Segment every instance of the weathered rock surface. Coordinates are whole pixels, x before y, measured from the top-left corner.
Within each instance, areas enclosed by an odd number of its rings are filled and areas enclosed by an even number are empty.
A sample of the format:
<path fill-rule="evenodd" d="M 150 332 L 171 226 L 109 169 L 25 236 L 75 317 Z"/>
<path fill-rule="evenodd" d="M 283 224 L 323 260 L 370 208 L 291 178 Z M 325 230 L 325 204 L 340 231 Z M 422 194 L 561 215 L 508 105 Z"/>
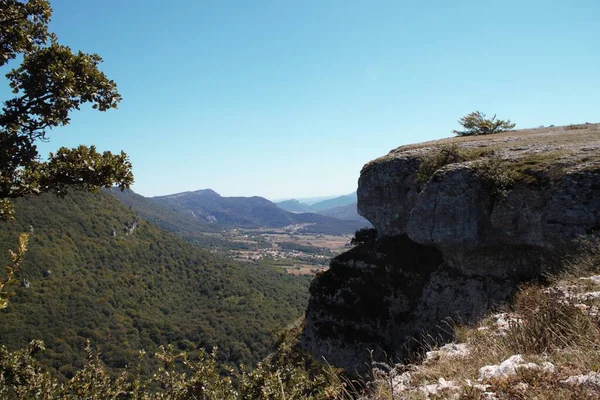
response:
<path fill-rule="evenodd" d="M 571 376 L 561 382 L 569 385 L 576 386 L 589 386 L 596 387 L 600 388 L 600 374 L 596 372 L 588 372 L 590 373 L 579 375 Z"/>
<path fill-rule="evenodd" d="M 505 378 L 517 375 L 517 371 L 520 369 L 538 370 L 549 373 L 553 373 L 556 367 L 551 363 L 545 362 L 540 365 L 536 364 L 537 363 L 526 362 L 521 355 L 514 355 L 497 365 L 491 365 L 485 366 L 479 369 L 478 380 L 483 381 L 487 381 Z"/>
<path fill-rule="evenodd" d="M 375 359 L 404 359 L 426 333 L 449 339 L 448 324 L 443 325 L 443 321 L 471 321 L 480 318 L 489 308 L 502 302 L 511 294 L 515 284 L 513 279 L 479 275 L 468 276 L 444 263 L 441 253 L 434 247 L 419 245 L 404 235 L 384 238 L 348 251 L 333 260 L 329 270 L 314 279 L 310 289 L 311 296 L 306 315 L 306 323 L 303 335 L 303 347 L 317 357 L 323 357 L 331 364 L 343 367 L 353 373 L 364 373 L 367 369 L 371 350 Z"/>
<path fill-rule="evenodd" d="M 577 236 L 600 229 L 600 124 L 591 124 L 561 128 L 519 131 L 464 140 L 464 138 L 452 140 L 463 150 L 490 149 L 505 162 L 506 168 L 513 168 L 531 179 L 517 180 L 505 201 L 496 201 L 476 177 L 477 159 L 442 167 L 427 183 L 419 185 L 415 179 L 422 157 L 441 144 L 437 142 L 396 149 L 386 156 L 367 164 L 361 173 L 358 192 L 358 211 L 371 222 L 382 236 L 406 235 L 417 243 L 436 246 L 443 253 L 446 261 L 456 268 L 480 273 L 502 275 L 513 274 L 515 270 L 521 275 L 537 275 L 541 264 L 551 265 L 552 257 L 565 249 Z"/>
<path fill-rule="evenodd" d="M 520 281 L 534 277 L 555 267 L 561 256 L 574 249 L 573 242 L 578 236 L 600 231 L 600 123 L 520 131 L 482 137 L 460 138 L 403 147 L 365 165 L 359 178 L 358 211 L 378 229 L 379 240 L 355 248 L 333 260 L 330 269 L 313 280 L 302 343 L 316 357 L 353 372 L 364 371 L 372 349 L 375 357 L 405 357 L 414 340 L 425 334 L 449 338 L 444 320 L 474 322 L 488 310 L 508 299 Z M 505 199 L 498 199 L 477 173 L 482 157 L 491 151 L 516 177 Z M 422 159 L 445 143 L 456 143 L 463 152 L 483 155 L 441 167 L 425 182 L 416 180 Z"/>

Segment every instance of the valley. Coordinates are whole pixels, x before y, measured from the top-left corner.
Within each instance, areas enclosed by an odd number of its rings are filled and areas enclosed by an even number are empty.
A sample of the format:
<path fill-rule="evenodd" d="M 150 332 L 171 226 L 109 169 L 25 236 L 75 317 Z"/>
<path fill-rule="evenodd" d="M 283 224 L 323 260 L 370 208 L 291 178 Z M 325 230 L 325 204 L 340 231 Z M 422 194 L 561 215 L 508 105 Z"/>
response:
<path fill-rule="evenodd" d="M 253 230 L 235 229 L 222 234 L 212 234 L 218 235 L 234 245 L 238 245 L 244 249 L 234 249 L 226 251 L 225 255 L 235 260 L 272 266 L 280 268 L 293 275 L 310 275 L 327 268 L 331 258 L 345 251 L 349 245 L 352 235 L 333 235 L 301 233 L 297 232 L 297 226 L 293 225 L 279 229 L 257 229 Z"/>
<path fill-rule="evenodd" d="M 294 275 L 312 275 L 316 272 L 327 268 L 330 260 L 346 250 L 355 231 L 370 224 L 365 220 L 336 218 L 332 216 L 310 212 L 295 212 L 286 210 L 264 198 L 256 197 L 223 197 L 211 190 L 202 190 L 150 198 L 142 196 L 130 190 L 122 191 L 113 189 L 106 192 L 137 212 L 143 218 L 216 255 L 245 263 L 274 267 Z M 325 200 L 325 206 L 317 207 L 321 213 L 340 208 L 339 201 Z M 340 197 L 348 203 L 341 207 L 354 207 L 353 211 L 356 215 L 355 194 Z"/>

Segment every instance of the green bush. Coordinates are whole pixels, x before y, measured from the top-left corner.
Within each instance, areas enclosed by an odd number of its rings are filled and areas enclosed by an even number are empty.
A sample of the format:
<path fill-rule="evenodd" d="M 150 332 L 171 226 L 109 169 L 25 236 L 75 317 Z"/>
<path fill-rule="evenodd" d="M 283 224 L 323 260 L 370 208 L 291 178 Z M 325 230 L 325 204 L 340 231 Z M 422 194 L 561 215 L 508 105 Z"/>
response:
<path fill-rule="evenodd" d="M 153 355 L 162 365 L 148 379 L 141 375 L 141 367 L 148 356 L 142 351 L 136 364 L 117 375 L 111 374 L 102 361 L 99 352 L 87 347 L 87 359 L 82 368 L 76 371 L 73 377 L 64 383 L 45 372 L 33 355 L 45 348 L 40 341 L 33 341 L 28 348 L 13 352 L 8 351 L 4 346 L 0 347 L 0 399 L 13 399 L 41 398 L 49 400 L 91 399 L 174 400 L 194 399 L 213 400 L 255 400 L 320 399 L 339 400 L 351 398 L 347 385 L 340 371 L 313 361 L 300 349 L 298 338 L 302 325 L 298 324 L 281 336 L 277 350 L 254 369 L 249 371 L 242 367 L 239 373 L 218 363 L 216 348 L 209 354 L 203 352 L 197 361 L 190 360 L 186 352 L 177 352 L 173 346 L 162 347 Z"/>
<path fill-rule="evenodd" d="M 423 157 L 415 178 L 416 183 L 421 184 L 425 183 L 439 170 L 447 165 L 474 160 L 478 160 L 473 165 L 475 178 L 483 185 L 484 189 L 488 191 L 493 201 L 500 201 L 505 199 L 519 175 L 510 164 L 497 155 L 495 155 L 493 150 L 487 149 L 482 150 L 478 149 L 474 150 L 462 149 L 456 144 L 442 144 L 429 152 Z"/>
<path fill-rule="evenodd" d="M 418 184 L 422 184 L 428 181 L 434 174 L 438 170 L 447 165 L 465 161 L 466 160 L 466 156 L 457 144 L 442 144 L 425 155 L 422 159 L 417 172 L 416 181 Z"/>
<path fill-rule="evenodd" d="M 491 119 L 486 118 L 486 114 L 479 111 L 475 111 L 463 117 L 458 120 L 459 123 L 465 130 L 453 130 L 453 133 L 459 136 L 470 136 L 485 135 L 503 132 L 513 129 L 516 125 L 509 120 L 502 120 L 496 119 L 496 114 Z"/>
<path fill-rule="evenodd" d="M 509 192 L 518 176 L 518 174 L 507 161 L 496 155 L 492 155 L 481 160 L 474 165 L 474 176 L 483 186 L 485 190 L 489 193 L 493 203 L 505 200 Z"/>

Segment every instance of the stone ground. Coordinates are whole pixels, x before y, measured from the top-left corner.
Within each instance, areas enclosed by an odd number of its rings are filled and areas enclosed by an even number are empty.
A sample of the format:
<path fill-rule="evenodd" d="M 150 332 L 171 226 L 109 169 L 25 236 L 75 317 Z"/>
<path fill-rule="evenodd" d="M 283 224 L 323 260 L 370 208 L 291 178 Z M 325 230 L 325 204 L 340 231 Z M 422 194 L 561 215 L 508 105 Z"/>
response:
<path fill-rule="evenodd" d="M 373 367 L 375 381 L 370 384 L 369 394 L 364 396 L 362 400 L 423 399 L 584 399 L 600 398 L 600 372 L 597 365 L 587 365 L 572 360 L 564 355 L 578 350 L 570 346 L 540 354 L 509 354 L 506 350 L 498 351 L 519 326 L 533 322 L 508 307 L 504 312 L 491 314 L 477 325 L 472 327 L 463 327 L 459 336 L 465 337 L 465 342 L 458 341 L 433 348 L 425 353 L 420 363 L 410 365 L 377 363 Z M 571 310 L 599 326 L 598 309 L 600 302 L 600 274 L 581 277 L 567 277 L 546 288 L 540 288 L 541 292 L 551 296 Z M 482 357 L 482 344 L 489 347 L 489 352 L 496 352 L 497 363 L 486 363 L 491 358 Z M 595 355 L 586 354 L 594 360 L 600 360 L 600 352 L 595 345 L 590 349 L 578 349 L 584 351 L 594 351 Z"/>

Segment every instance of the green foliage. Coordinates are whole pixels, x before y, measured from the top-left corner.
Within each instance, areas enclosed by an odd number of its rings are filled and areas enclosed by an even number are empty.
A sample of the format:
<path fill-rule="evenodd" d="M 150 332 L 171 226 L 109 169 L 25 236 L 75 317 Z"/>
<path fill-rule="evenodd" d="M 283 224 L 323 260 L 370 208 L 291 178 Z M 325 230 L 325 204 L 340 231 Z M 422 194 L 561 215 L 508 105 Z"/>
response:
<path fill-rule="evenodd" d="M 7 250 L 14 247 L 14 239 L 20 232 L 31 231 L 29 249 L 18 276 L 31 282 L 29 288 L 17 287 L 8 307 L 0 311 L 0 342 L 13 350 L 24 347 L 31 339 L 42 339 L 49 349 L 39 356 L 43 366 L 69 379 L 81 368 L 85 343 L 88 339 L 103 350 L 103 360 L 111 371 L 118 371 L 131 364 L 141 349 L 154 352 L 162 345 L 172 343 L 179 350 L 193 352 L 219 346 L 220 363 L 254 365 L 272 349 L 271 332 L 301 315 L 307 304 L 308 279 L 295 277 L 260 265 L 238 263 L 218 258 L 142 220 L 132 211 L 104 192 L 92 194 L 80 192 L 62 199 L 47 195 L 15 201 L 19 219 L 0 225 L 0 262 L 8 263 Z M 156 359 L 145 358 L 142 364 L 142 375 L 147 375 Z"/>
<path fill-rule="evenodd" d="M 466 157 L 464 153 L 457 144 L 442 144 L 426 154 L 422 159 L 416 176 L 416 182 L 420 184 L 426 183 L 434 174 L 438 170 L 447 165 L 465 161 Z"/>
<path fill-rule="evenodd" d="M 10 261 L 6 267 L 6 275 L 4 278 L 0 278 L 0 309 L 5 309 L 8 305 L 8 298 L 14 294 L 9 291 L 10 287 L 15 285 L 17 281 L 15 275 L 17 272 L 22 261 L 22 259 L 27 250 L 27 246 L 29 238 L 28 234 L 21 234 L 19 237 L 19 244 L 16 252 L 9 249 Z"/>
<path fill-rule="evenodd" d="M 25 2 L 14 0 L 0 0 L 0 67 L 4 65 L 9 61 L 16 58 L 18 54 L 27 53 L 34 51 L 36 47 L 44 44 L 48 35 L 47 26 L 51 16 L 51 9 L 47 0 L 32 0 Z"/>
<path fill-rule="evenodd" d="M 351 246 L 355 246 L 371 242 L 377 240 L 377 230 L 374 228 L 370 228 L 366 227 L 360 229 L 356 231 L 354 236 L 350 241 Z"/>
<path fill-rule="evenodd" d="M 277 244 L 280 249 L 290 251 L 295 251 L 304 253 L 309 254 L 318 254 L 329 253 L 332 255 L 330 250 L 326 248 L 315 247 L 315 246 L 308 244 L 305 245 L 294 242 L 280 242 Z"/>
<path fill-rule="evenodd" d="M 50 129 L 70 123 L 69 113 L 90 102 L 93 108 L 103 112 L 116 107 L 121 98 L 114 82 L 97 68 L 103 60 L 97 54 L 73 53 L 69 47 L 59 44 L 56 36 L 48 31 L 51 9 L 47 0 L 0 0 L 0 67 L 17 58 L 21 59 L 21 64 L 6 74 L 14 97 L 5 101 L 0 116 L 0 218 L 9 219 L 13 216 L 11 199 L 47 192 L 65 194 L 68 189 L 89 190 L 116 184 L 123 188 L 129 187 L 133 180 L 130 163 L 125 153 L 114 155 L 110 152 L 98 153 L 94 147 L 79 146 L 73 149 L 60 148 L 47 162 L 40 161 L 36 141 L 48 139 L 46 133 Z"/>
<path fill-rule="evenodd" d="M 473 165 L 474 175 L 477 180 L 489 194 L 493 202 L 505 200 L 508 193 L 519 176 L 518 172 L 506 161 L 496 154 L 491 150 L 481 150 L 475 151 L 467 149 L 462 149 L 456 144 L 442 144 L 425 154 L 421 161 L 416 177 L 416 182 L 420 184 L 426 183 L 437 171 L 447 165 L 468 161 L 477 160 Z"/>
<path fill-rule="evenodd" d="M 510 190 L 518 177 L 518 173 L 513 169 L 509 163 L 498 156 L 492 155 L 483 159 L 474 165 L 474 176 L 482 185 L 489 194 L 493 203 L 497 201 L 502 201 L 506 199 Z"/>
<path fill-rule="evenodd" d="M 136 212 L 142 217 L 147 220 L 154 223 L 169 232 L 175 233 L 192 241 L 198 236 L 203 234 L 198 232 L 209 233 L 223 232 L 223 228 L 215 224 L 212 224 L 193 217 L 190 213 L 181 213 L 169 207 L 164 207 L 153 200 L 140 195 L 129 189 L 123 190 L 119 190 L 114 188 L 104 190 Z M 204 239 L 205 234 L 198 240 Z M 202 243 L 203 247 L 206 243 Z"/>
<path fill-rule="evenodd" d="M 337 400 L 350 399 L 350 392 L 339 370 L 314 362 L 299 350 L 296 332 L 291 341 L 279 343 L 277 351 L 258 365 L 256 369 L 249 371 L 242 367 L 240 372 L 219 367 L 217 349 L 208 354 L 203 352 L 192 360 L 187 353 L 176 350 L 173 346 L 161 346 L 153 356 L 160 362 L 147 378 L 140 374 L 142 364 L 149 356 L 143 352 L 139 353 L 138 363 L 116 376 L 111 375 L 104 365 L 98 351 L 94 351 L 88 343 L 86 347 L 86 361 L 71 379 L 62 382 L 49 375 L 36 360 L 34 354 L 44 349 L 43 343 L 34 340 L 26 349 L 10 352 L 4 346 L 0 347 L 0 394 L 3 399 L 41 398 L 49 400 L 66 399 L 97 399 L 176 400 L 198 399 L 209 400 L 281 400 L 292 399 Z"/>
<path fill-rule="evenodd" d="M 489 119 L 486 118 L 486 114 L 479 111 L 475 111 L 463 117 L 458 120 L 459 123 L 465 130 L 453 130 L 453 133 L 459 136 L 470 136 L 485 135 L 503 132 L 513 129 L 516 125 L 509 120 L 497 120 L 495 115 Z"/>
<path fill-rule="evenodd" d="M 281 333 L 278 339 L 276 351 L 268 357 L 253 370 L 248 372 L 242 371 L 239 381 L 239 400 L 266 399 L 275 400 L 296 399 L 352 399 L 351 393 L 356 394 L 352 382 L 343 377 L 341 370 L 316 362 L 300 348 L 299 338 L 304 326 L 303 322 L 298 322 Z"/>

